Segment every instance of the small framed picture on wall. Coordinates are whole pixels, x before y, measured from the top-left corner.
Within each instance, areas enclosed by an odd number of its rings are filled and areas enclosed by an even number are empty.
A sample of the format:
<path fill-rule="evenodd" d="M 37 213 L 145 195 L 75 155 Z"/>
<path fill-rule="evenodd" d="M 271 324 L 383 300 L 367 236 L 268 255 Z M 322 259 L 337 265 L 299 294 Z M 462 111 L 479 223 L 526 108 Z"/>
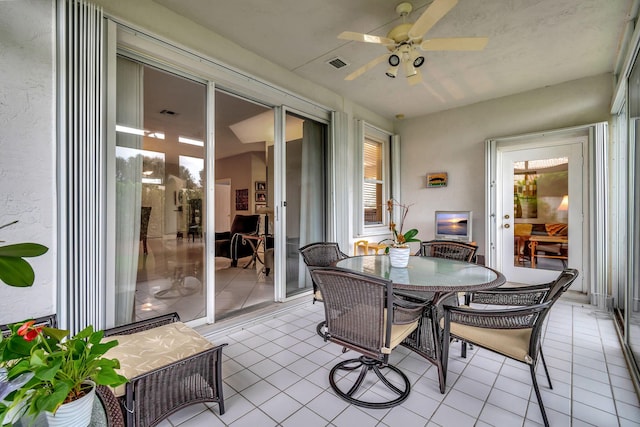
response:
<path fill-rule="evenodd" d="M 238 189 L 240 190 L 236 190 L 236 196 L 235 205 L 236 205 L 235 209 L 238 211 L 245 211 L 249 209 L 249 189 Z"/>
<path fill-rule="evenodd" d="M 447 174 L 446 172 L 441 172 L 437 173 L 431 173 L 427 174 L 427 187 L 446 187 L 448 179 Z"/>
<path fill-rule="evenodd" d="M 266 191 L 267 187 L 266 186 L 266 182 L 262 181 L 256 181 L 255 184 L 255 190 L 258 191 Z"/>
<path fill-rule="evenodd" d="M 267 199 L 267 197 L 266 192 L 256 192 L 255 195 L 255 201 L 265 203 Z"/>

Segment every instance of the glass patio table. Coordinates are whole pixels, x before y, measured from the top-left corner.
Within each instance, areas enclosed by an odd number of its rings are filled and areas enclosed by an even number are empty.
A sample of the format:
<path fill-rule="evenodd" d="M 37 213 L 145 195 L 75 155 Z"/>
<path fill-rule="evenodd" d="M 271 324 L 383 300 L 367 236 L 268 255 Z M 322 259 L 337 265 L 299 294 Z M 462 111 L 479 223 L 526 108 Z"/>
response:
<path fill-rule="evenodd" d="M 442 333 L 439 325 L 438 306 L 447 298 L 460 292 L 470 292 L 494 288 L 504 284 L 506 280 L 503 274 L 490 268 L 477 264 L 434 257 L 410 256 L 407 268 L 392 268 L 388 255 L 367 255 L 347 258 L 336 262 L 335 266 L 393 281 L 394 288 L 401 297 L 414 300 L 431 302 L 425 309 L 419 327 L 402 344 L 437 366 L 440 390 L 444 394 L 446 382 L 446 374 L 442 368 Z"/>

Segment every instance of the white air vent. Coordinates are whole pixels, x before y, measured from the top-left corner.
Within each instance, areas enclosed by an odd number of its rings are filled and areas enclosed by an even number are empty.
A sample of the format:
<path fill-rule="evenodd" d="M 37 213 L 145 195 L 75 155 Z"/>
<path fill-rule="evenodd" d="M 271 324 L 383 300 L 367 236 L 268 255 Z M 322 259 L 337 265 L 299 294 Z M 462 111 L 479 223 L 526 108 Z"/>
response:
<path fill-rule="evenodd" d="M 336 57 L 327 61 L 327 63 L 337 69 L 339 69 L 349 65 L 346 61 L 338 57 Z"/>

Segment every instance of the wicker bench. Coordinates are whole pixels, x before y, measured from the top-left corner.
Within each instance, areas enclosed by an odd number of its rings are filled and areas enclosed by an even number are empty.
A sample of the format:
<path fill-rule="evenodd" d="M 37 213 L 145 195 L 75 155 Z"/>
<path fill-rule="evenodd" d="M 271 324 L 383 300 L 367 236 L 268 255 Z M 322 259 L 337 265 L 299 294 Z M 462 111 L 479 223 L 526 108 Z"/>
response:
<path fill-rule="evenodd" d="M 154 318 L 105 330 L 105 341 L 109 338 L 118 339 L 120 344 L 108 352 L 106 356 L 118 358 L 121 363 L 122 372 L 129 380 L 123 390 L 116 388 L 114 393 L 120 401 L 126 421 L 126 426 L 154 426 L 173 413 L 192 404 L 202 402 L 218 402 L 220 415 L 224 413 L 221 367 L 222 363 L 222 348 L 225 344 L 215 346 L 182 323 L 177 313 Z M 143 349 L 134 351 L 135 343 L 157 343 L 157 345 L 143 345 Z M 174 351 L 174 360 L 168 362 L 167 348 Z M 163 339 L 169 334 L 178 339 Z M 185 342 L 188 342 L 192 350 L 186 350 Z"/>

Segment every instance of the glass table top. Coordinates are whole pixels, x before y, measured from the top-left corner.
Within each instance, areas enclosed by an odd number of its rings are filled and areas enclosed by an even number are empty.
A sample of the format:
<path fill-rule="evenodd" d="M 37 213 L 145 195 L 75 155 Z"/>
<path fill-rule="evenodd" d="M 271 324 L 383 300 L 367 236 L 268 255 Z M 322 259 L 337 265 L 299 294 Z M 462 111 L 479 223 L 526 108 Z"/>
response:
<path fill-rule="evenodd" d="M 465 262 L 432 257 L 410 256 L 408 266 L 404 268 L 396 268 L 391 266 L 389 256 L 383 255 L 367 255 L 347 258 L 337 262 L 336 266 L 386 279 L 390 279 L 396 288 L 426 291 L 465 291 L 487 289 L 499 286 L 506 281 L 505 277 L 497 271 L 481 265 Z"/>

